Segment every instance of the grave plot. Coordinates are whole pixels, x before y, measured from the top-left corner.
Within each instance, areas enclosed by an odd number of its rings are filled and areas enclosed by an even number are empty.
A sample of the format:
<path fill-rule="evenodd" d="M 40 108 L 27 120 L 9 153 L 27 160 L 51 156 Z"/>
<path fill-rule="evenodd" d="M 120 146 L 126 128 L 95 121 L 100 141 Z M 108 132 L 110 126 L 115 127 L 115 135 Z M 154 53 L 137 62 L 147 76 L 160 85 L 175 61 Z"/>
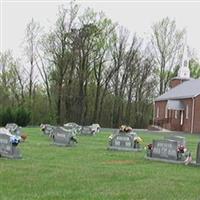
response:
<path fill-rule="evenodd" d="M 91 136 L 96 134 L 96 130 L 93 129 L 92 126 L 82 126 L 81 133 L 81 135 L 91 135 Z"/>
<path fill-rule="evenodd" d="M 17 124 L 13 123 L 8 123 L 8 125 L 7 123 L 5 127 L 11 134 L 20 136 L 22 134 L 21 130 L 21 126 L 20 128 Z"/>
<path fill-rule="evenodd" d="M 109 137 L 109 144 L 108 149 L 111 150 L 128 151 L 140 151 L 142 150 L 141 145 L 142 139 L 140 137 L 139 138 L 135 132 L 131 132 L 127 133 L 127 132 L 118 131 L 118 133 L 117 134 L 116 131 Z"/>
<path fill-rule="evenodd" d="M 180 137 L 177 142 L 176 138 L 177 140 L 176 136 L 173 141 L 172 138 L 169 139 L 153 140 L 152 144 L 149 144 L 147 147 L 146 158 L 150 160 L 155 160 L 167 162 L 172 163 L 184 163 L 189 153 L 183 144 L 185 144 L 185 142 L 183 139 L 181 143 L 180 141 Z"/>
<path fill-rule="evenodd" d="M 21 138 L 20 136 L 12 135 L 7 129 L 1 128 L 0 131 L 0 156 L 2 157 L 14 159 L 18 159 L 22 158 L 22 156 L 18 147 L 18 145 L 20 142 Z"/>
<path fill-rule="evenodd" d="M 53 141 L 55 145 L 62 146 L 74 146 L 75 143 L 77 143 L 77 139 L 76 139 L 74 134 L 71 130 L 67 130 L 62 127 L 56 127 L 53 132 Z"/>

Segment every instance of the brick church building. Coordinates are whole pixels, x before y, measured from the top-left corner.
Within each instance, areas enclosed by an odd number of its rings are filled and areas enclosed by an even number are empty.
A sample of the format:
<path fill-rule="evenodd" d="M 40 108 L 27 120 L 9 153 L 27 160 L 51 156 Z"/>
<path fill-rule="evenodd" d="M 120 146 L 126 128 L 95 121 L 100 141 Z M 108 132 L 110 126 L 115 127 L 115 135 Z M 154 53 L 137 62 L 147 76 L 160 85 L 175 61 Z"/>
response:
<path fill-rule="evenodd" d="M 193 133 L 200 133 L 200 79 L 194 79 L 190 78 L 190 72 L 186 55 L 184 52 L 182 64 L 178 72 L 178 76 L 174 78 L 170 81 L 170 90 L 155 99 L 154 106 L 154 124 L 170 130 L 177 131 L 181 131 Z"/>

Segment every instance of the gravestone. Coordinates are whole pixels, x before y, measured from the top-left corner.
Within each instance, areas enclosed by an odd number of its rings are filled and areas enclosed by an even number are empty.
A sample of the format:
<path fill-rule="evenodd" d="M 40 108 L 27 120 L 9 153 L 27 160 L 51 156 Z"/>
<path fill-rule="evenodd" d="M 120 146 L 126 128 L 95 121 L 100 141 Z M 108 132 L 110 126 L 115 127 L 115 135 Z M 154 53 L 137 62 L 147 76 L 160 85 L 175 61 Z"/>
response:
<path fill-rule="evenodd" d="M 185 137 L 178 136 L 174 135 L 167 135 L 163 137 L 165 138 L 164 139 L 168 140 L 172 140 L 177 141 L 178 145 L 181 145 L 185 147 L 186 146 L 186 142 Z"/>
<path fill-rule="evenodd" d="M 114 133 L 110 138 L 108 149 L 110 150 L 114 150 L 131 151 L 141 151 L 140 145 L 139 144 L 136 140 L 137 138 L 137 134 L 133 132 L 134 133 L 130 133 L 118 132 L 119 133 Z"/>
<path fill-rule="evenodd" d="M 161 139 L 163 140 L 153 140 L 151 152 L 149 153 L 147 150 L 147 154 L 146 158 L 152 160 L 157 160 L 166 162 L 177 163 L 184 163 L 185 158 L 185 154 L 183 153 L 178 153 L 178 150 L 180 146 L 178 142 L 178 141 L 166 139 Z"/>
<path fill-rule="evenodd" d="M 45 135 L 49 135 L 51 138 L 53 135 L 53 134 L 55 127 L 51 125 L 47 124 L 42 124 L 41 127 L 41 129 Z"/>
<path fill-rule="evenodd" d="M 9 129 L 9 131 L 11 134 L 20 136 L 21 134 L 21 129 L 17 124 L 13 123 L 8 123 L 8 125 L 7 123 L 5 127 L 8 131 Z"/>
<path fill-rule="evenodd" d="M 101 132 L 100 131 L 100 125 L 98 124 L 92 124 L 91 126 L 93 131 L 97 133 Z"/>
<path fill-rule="evenodd" d="M 196 164 L 200 165 L 200 141 L 197 146 L 196 159 Z"/>
<path fill-rule="evenodd" d="M 170 160 L 177 160 L 177 151 L 178 143 L 177 141 L 169 140 L 153 140 L 153 146 L 152 157 L 157 158 L 165 159 Z"/>
<path fill-rule="evenodd" d="M 77 124 L 73 122 L 68 123 L 64 124 L 64 128 L 68 130 L 72 130 L 75 134 L 79 133 L 81 130 L 81 126 L 80 126 Z"/>
<path fill-rule="evenodd" d="M 76 141 L 77 144 L 77 140 L 76 140 L 74 135 L 72 131 L 71 130 L 67 130 L 61 127 L 57 127 L 54 129 L 53 138 L 54 144 L 60 146 L 73 146 Z"/>
<path fill-rule="evenodd" d="M 92 128 L 91 126 L 82 126 L 81 131 L 81 135 L 95 135 L 96 133 Z"/>
<path fill-rule="evenodd" d="M 20 151 L 17 146 L 18 143 L 12 141 L 13 135 L 9 133 L 9 131 L 5 129 L 0 129 L 0 156 L 13 159 L 17 159 L 22 158 L 22 154 L 21 156 Z"/>

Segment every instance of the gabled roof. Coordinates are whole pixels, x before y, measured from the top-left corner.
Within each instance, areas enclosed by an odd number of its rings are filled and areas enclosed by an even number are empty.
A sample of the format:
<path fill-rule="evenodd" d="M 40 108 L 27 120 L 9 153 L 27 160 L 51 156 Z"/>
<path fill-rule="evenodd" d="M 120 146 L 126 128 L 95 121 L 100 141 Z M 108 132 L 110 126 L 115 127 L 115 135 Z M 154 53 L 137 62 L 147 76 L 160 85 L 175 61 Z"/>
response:
<path fill-rule="evenodd" d="M 183 99 L 195 97 L 199 95 L 200 95 L 200 79 L 193 79 L 195 80 L 186 81 L 179 85 L 171 89 L 167 92 L 160 96 L 155 99 L 155 101 L 167 100 L 172 99 Z"/>

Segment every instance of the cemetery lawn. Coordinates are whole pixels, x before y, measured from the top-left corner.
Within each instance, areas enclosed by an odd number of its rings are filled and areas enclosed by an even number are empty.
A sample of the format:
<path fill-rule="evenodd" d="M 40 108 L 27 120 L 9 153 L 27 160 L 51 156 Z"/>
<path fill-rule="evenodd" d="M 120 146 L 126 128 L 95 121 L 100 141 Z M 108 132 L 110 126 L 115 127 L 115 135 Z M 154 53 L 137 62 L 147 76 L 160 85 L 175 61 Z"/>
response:
<path fill-rule="evenodd" d="M 24 159 L 18 160 L 0 159 L 0 200 L 115 200 L 162 200 L 200 200 L 200 168 L 196 167 L 150 161 L 144 159 L 145 151 L 141 152 L 129 152 L 107 151 L 107 145 L 109 132 L 101 133 L 95 136 L 78 136 L 79 143 L 76 146 L 71 148 L 54 146 L 48 136 L 43 135 L 38 128 L 27 128 L 23 130 L 28 136 L 27 141 L 19 145 Z M 195 160 L 197 143 L 199 140 L 199 135 L 194 135 L 185 134 L 188 147 L 192 152 L 193 158 Z M 163 137 L 164 133 L 138 133 L 144 140 L 144 144 L 151 143 L 152 139 L 158 139 Z"/>

